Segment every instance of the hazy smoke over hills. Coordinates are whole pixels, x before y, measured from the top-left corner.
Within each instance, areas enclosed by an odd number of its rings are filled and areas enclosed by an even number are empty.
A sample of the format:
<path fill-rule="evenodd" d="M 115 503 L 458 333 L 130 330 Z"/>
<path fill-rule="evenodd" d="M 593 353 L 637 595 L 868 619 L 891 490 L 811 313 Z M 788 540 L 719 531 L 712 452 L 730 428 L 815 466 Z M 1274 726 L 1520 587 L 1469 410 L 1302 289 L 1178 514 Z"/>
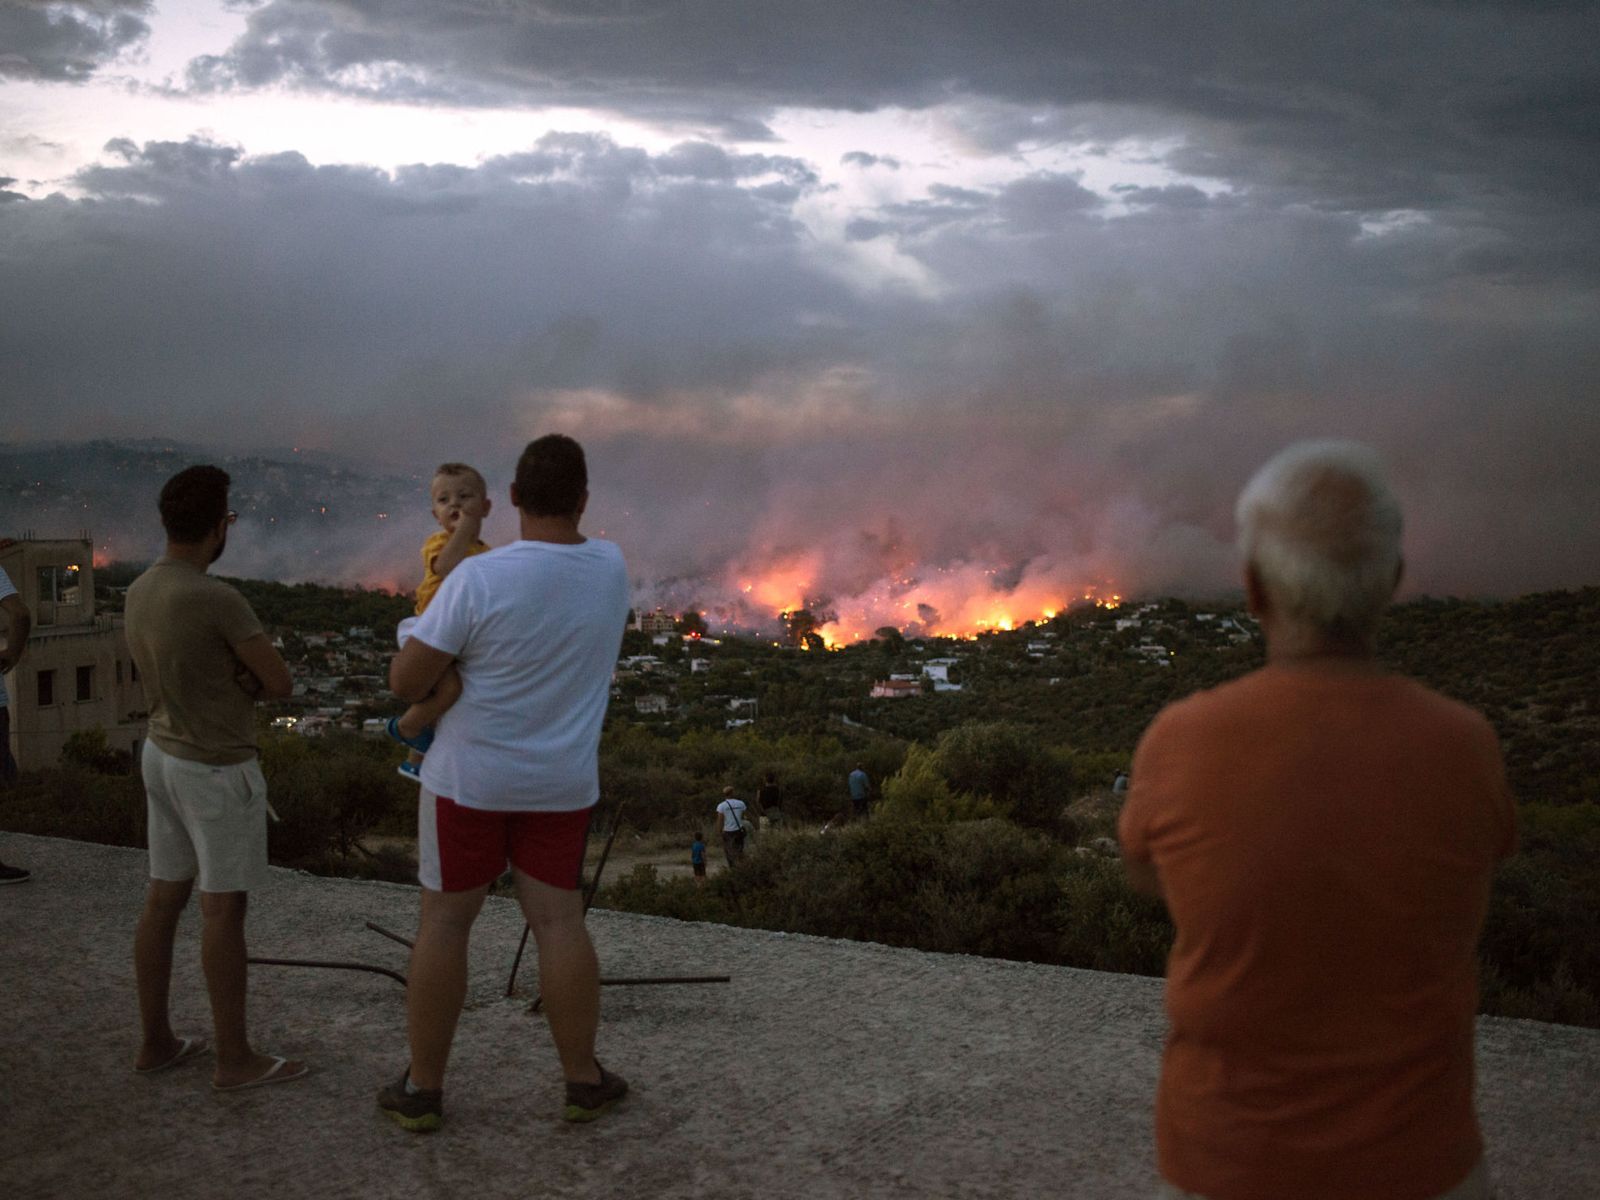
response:
<path fill-rule="evenodd" d="M 317 480 L 240 465 L 261 498 L 229 550 L 235 571 L 411 584 L 428 514 L 409 488 L 443 458 L 480 463 L 502 497 L 519 446 L 553 428 L 584 440 L 596 481 L 588 528 L 619 541 L 645 599 L 761 611 L 821 600 L 851 629 L 1022 619 L 1089 590 L 1209 592 L 1232 585 L 1230 503 L 1252 469 L 1289 440 L 1354 435 L 1386 456 L 1406 506 L 1409 587 L 1435 593 L 1511 593 L 1594 582 L 1600 547 L 1600 241 L 1600 72 L 1589 6 L 1514 2 L 1277 4 L 1007 0 L 981 5 L 794 3 L 391 4 L 367 0 L 273 0 L 218 8 L 63 0 L 48 16 L 10 17 L 0 76 L 31 105 L 106 89 L 87 150 L 26 129 L 0 141 L 0 434 L 14 440 L 169 437 L 254 451 L 287 443 L 343 455 L 358 474 Z M 5 478 L 0 520 L 42 529 L 47 518 L 150 547 L 154 533 L 134 492 L 41 509 L 27 482 Z M 116 90 L 147 38 L 152 56 L 190 46 L 164 77 Z M 503 501 L 488 525 L 492 542 L 515 533 Z"/>

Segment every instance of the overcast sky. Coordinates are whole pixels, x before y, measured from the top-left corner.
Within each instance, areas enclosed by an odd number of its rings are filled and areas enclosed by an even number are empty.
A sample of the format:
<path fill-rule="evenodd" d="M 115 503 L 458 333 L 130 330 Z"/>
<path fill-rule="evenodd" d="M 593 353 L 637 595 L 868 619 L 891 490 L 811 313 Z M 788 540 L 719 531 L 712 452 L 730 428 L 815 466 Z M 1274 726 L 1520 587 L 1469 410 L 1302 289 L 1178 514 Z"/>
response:
<path fill-rule="evenodd" d="M 1407 550 L 1415 590 L 1506 593 L 1600 581 L 1600 7 L 1580 2 L 1165 3 L 548 0 L 110 0 L 45 4 L 0 0 L 0 378 L 7 440 L 150 435 L 251 446 L 314 445 L 410 473 L 445 457 L 479 461 L 499 489 L 526 437 L 561 428 L 591 448 L 595 522 L 622 543 L 641 580 L 686 579 L 706 594 L 774 577 L 864 619 L 930 598 L 943 616 L 983 587 L 1034 599 L 1091 585 L 1126 591 L 1218 588 L 1231 582 L 1229 508 L 1250 469 L 1285 442 L 1308 435 L 1359 436 L 1386 455 L 1408 508 Z"/>

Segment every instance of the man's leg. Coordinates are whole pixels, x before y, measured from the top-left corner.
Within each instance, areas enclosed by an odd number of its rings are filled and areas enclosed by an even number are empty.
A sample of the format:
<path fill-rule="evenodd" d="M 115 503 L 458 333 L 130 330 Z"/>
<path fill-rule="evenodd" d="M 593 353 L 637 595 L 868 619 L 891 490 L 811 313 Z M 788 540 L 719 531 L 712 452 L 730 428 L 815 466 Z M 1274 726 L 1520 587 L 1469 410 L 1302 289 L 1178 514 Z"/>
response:
<path fill-rule="evenodd" d="M 565 1080 L 576 1083 L 599 1083 L 601 1079 L 594 1052 L 599 1018 L 599 970 L 596 952 L 586 929 L 581 891 L 555 888 L 515 868 L 513 874 L 519 903 L 538 947 L 540 991 Z"/>
<path fill-rule="evenodd" d="M 449 1053 L 466 994 L 467 954 L 471 929 L 488 891 L 488 884 L 466 892 L 442 892 L 423 887 L 420 922 L 409 966 L 407 993 L 408 1032 L 411 1054 L 409 1078 L 418 1089 L 441 1089 Z"/>
<path fill-rule="evenodd" d="M 18 767 L 10 747 L 10 713 L 8 704 L 0 704 L 0 786 L 9 787 L 16 782 L 18 775 Z"/>
<path fill-rule="evenodd" d="M 0 703 L 0 788 L 7 788 L 13 785 L 17 777 L 17 765 L 10 749 L 10 722 L 9 705 Z M 0 861 L 0 883 L 20 883 L 29 879 L 31 873 L 24 869 L 7 866 Z"/>
<path fill-rule="evenodd" d="M 171 1060 L 180 1048 L 180 1042 L 170 1026 L 170 980 L 176 927 L 192 891 L 193 881 L 151 880 L 135 935 L 134 960 L 141 1025 L 141 1046 L 135 1062 L 136 1069 L 146 1070 Z"/>
<path fill-rule="evenodd" d="M 200 892 L 202 923 L 202 963 L 212 1010 L 215 1040 L 216 1067 L 213 1080 L 216 1087 L 227 1088 L 258 1079 L 274 1066 L 275 1057 L 255 1052 L 248 1041 L 246 1014 L 248 967 L 244 931 L 248 892 Z M 290 1061 L 278 1072 L 286 1077 L 301 1074 L 302 1064 Z"/>

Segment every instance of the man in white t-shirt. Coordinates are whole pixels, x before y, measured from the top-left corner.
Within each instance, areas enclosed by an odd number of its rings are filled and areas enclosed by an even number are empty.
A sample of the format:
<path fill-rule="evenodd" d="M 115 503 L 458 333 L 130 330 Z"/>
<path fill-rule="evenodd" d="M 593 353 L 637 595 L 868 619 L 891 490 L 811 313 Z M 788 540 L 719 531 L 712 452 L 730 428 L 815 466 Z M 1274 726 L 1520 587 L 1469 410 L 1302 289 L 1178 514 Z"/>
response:
<path fill-rule="evenodd" d="M 748 831 L 746 802 L 735 797 L 733 786 L 724 787 L 724 798 L 717 806 L 716 811 L 722 820 L 722 841 L 728 864 L 731 868 L 737 859 L 742 858 Z"/>
<path fill-rule="evenodd" d="M 584 452 L 572 438 L 550 434 L 529 444 L 519 460 L 509 498 L 519 512 L 521 540 L 463 561 L 449 574 L 390 667 L 391 690 L 408 703 L 426 696 L 452 662 L 460 672 L 463 695 L 441 719 L 421 770 L 418 835 L 421 918 L 409 970 L 408 1013 L 411 1059 L 407 1073 L 377 1096 L 380 1108 L 405 1128 L 423 1132 L 440 1127 L 445 1064 L 465 995 L 468 938 L 488 889 L 510 864 L 519 902 L 537 943 L 541 993 L 566 1081 L 565 1120 L 591 1121 L 625 1095 L 627 1083 L 601 1067 L 593 1054 L 599 1014 L 598 962 L 586 929 L 578 887 L 588 823 L 599 794 L 597 750 L 629 604 L 626 569 L 618 547 L 577 531 L 588 497 Z"/>
<path fill-rule="evenodd" d="M 31 628 L 31 614 L 5 572 L 0 569 L 0 608 L 7 620 L 5 648 L 0 651 L 0 787 L 9 787 L 16 781 L 18 769 L 10 748 L 10 709 L 3 676 L 14 672 L 25 653 Z M 0 863 L 0 884 L 21 883 L 30 879 L 30 871 Z M 4 544 L 12 544 L 8 538 Z"/>

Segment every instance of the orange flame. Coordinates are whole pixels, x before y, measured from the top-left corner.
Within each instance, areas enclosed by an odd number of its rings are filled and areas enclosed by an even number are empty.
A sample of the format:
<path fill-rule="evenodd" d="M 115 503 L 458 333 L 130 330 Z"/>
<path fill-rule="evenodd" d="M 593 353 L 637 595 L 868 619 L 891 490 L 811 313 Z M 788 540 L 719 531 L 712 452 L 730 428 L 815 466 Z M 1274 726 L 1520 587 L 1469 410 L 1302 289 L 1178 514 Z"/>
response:
<path fill-rule="evenodd" d="M 934 569 L 919 577 L 907 575 L 881 579 L 856 595 L 818 600 L 813 590 L 822 566 L 819 554 L 808 552 L 786 557 L 763 571 L 741 574 L 737 581 L 740 598 L 755 614 L 787 613 L 807 607 L 825 621 L 815 631 L 829 650 L 868 639 L 884 626 L 931 636 L 972 638 L 984 632 L 1017 629 L 1031 622 L 1049 621 L 1075 603 L 1113 609 L 1121 605 L 1121 594 L 1098 585 L 1066 584 L 1059 580 L 1025 578 L 1009 589 L 997 590 L 993 584 L 999 569 L 970 564 Z"/>

